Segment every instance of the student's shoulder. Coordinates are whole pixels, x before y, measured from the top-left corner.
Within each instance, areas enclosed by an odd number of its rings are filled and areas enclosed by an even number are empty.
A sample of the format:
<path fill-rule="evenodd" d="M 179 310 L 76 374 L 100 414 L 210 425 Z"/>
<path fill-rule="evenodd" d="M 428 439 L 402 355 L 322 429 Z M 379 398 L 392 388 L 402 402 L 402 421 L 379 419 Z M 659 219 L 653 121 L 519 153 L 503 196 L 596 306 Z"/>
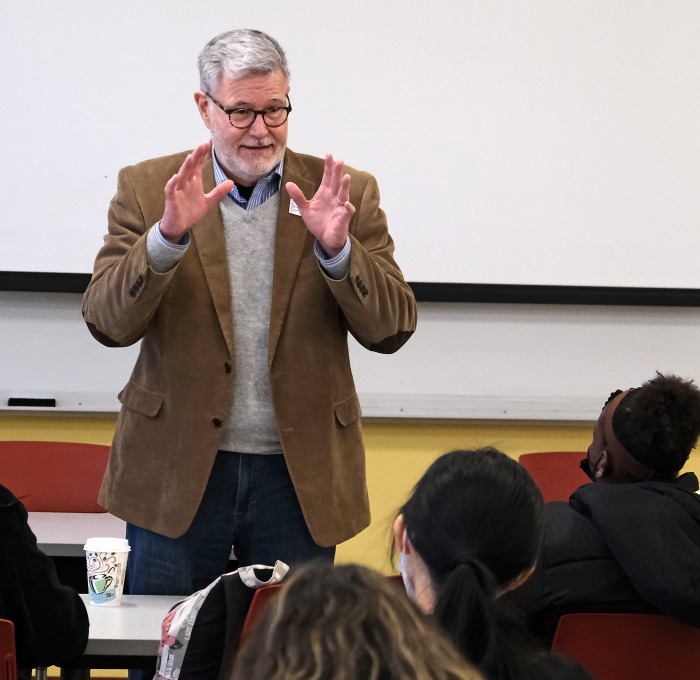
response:
<path fill-rule="evenodd" d="M 579 511 L 568 502 L 555 501 L 545 504 L 545 523 L 543 547 L 544 559 L 547 563 L 570 559 L 591 549 L 592 545 L 598 545 L 601 541 L 598 528 L 592 520 L 590 516 Z"/>
<path fill-rule="evenodd" d="M 7 488 L 0 484 L 0 507 L 14 506 L 18 502 L 17 499 L 11 491 Z"/>

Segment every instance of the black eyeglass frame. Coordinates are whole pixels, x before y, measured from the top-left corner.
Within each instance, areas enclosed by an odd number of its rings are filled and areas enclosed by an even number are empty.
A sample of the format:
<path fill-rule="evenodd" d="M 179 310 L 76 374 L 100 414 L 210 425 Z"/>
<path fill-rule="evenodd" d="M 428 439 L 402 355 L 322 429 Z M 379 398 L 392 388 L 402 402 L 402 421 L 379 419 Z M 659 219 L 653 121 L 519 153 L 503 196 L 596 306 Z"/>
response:
<path fill-rule="evenodd" d="M 207 92 L 203 93 L 228 116 L 230 124 L 237 129 L 246 129 L 254 125 L 258 115 L 262 116 L 263 121 L 267 127 L 274 128 L 282 126 L 288 119 L 289 114 L 292 110 L 291 100 L 288 94 L 286 96 L 289 104 L 285 107 L 272 107 L 260 110 L 256 110 L 239 107 L 227 108 Z M 231 119 L 231 115 L 237 111 L 245 111 L 254 114 L 252 121 L 248 125 L 242 126 L 235 125 Z M 270 108 L 278 109 L 286 111 L 286 116 L 280 123 L 274 124 L 268 123 L 265 118 L 265 114 L 269 112 Z"/>

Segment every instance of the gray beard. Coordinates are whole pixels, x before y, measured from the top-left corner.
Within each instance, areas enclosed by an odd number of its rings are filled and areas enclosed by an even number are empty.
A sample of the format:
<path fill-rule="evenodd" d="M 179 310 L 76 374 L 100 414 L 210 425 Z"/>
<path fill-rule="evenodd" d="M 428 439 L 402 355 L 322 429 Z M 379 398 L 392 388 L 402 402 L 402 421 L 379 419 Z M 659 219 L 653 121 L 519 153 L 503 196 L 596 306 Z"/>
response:
<path fill-rule="evenodd" d="M 264 163 L 260 162 L 256 163 L 244 163 L 238 158 L 232 159 L 215 149 L 216 156 L 219 163 L 226 174 L 238 179 L 239 183 L 246 185 L 251 186 L 258 182 L 261 178 L 269 174 L 280 162 L 284 156 L 286 147 L 282 147 L 272 160 Z"/>

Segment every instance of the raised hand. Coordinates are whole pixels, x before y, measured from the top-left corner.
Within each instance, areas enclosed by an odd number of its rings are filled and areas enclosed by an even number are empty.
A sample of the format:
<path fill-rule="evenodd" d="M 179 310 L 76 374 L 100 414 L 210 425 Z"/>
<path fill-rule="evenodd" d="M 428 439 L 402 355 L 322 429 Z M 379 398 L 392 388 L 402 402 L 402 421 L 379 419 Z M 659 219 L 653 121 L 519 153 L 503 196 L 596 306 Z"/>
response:
<path fill-rule="evenodd" d="M 178 243 L 187 231 L 203 218 L 212 207 L 217 204 L 233 189 L 234 183 L 230 180 L 221 183 L 208 193 L 204 193 L 202 181 L 202 168 L 204 159 L 210 148 L 211 142 L 205 142 L 196 147 L 187 157 L 177 173 L 168 181 L 164 188 L 165 198 L 165 207 L 163 216 L 160 222 L 160 232 L 168 240 L 173 243 Z"/>
<path fill-rule="evenodd" d="M 329 153 L 325 158 L 324 172 L 321 184 L 312 198 L 307 200 L 298 186 L 290 181 L 286 185 L 287 191 L 298 207 L 302 218 L 309 231 L 316 237 L 326 254 L 331 258 L 338 254 L 346 243 L 350 220 L 356 209 L 349 201 L 350 174 L 343 174 L 344 161 L 335 161 Z"/>

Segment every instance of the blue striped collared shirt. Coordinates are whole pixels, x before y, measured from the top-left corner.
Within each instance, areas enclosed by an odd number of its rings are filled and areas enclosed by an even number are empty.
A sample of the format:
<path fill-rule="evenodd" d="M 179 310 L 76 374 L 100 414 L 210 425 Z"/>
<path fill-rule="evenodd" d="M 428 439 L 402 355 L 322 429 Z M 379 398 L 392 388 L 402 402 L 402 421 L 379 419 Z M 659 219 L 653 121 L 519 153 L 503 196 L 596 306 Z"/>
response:
<path fill-rule="evenodd" d="M 241 196 L 236 185 L 229 194 L 233 201 L 247 211 L 251 211 L 261 205 L 280 190 L 284 162 L 283 158 L 278 165 L 267 175 L 261 178 L 256 184 L 250 197 L 247 199 Z M 212 154 L 214 174 L 217 186 L 228 178 L 221 167 L 213 150 Z"/>

